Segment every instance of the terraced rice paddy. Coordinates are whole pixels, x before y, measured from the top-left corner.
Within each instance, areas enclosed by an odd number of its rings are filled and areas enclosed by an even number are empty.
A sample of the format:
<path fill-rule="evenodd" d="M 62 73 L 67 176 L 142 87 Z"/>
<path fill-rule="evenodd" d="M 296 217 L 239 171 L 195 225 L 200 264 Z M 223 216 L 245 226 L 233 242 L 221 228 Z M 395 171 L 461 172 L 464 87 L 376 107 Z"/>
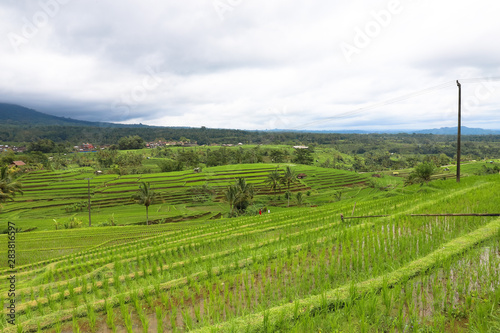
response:
<path fill-rule="evenodd" d="M 355 216 L 390 215 L 382 218 L 341 219 L 340 214 L 350 218 L 353 202 L 340 202 L 319 207 L 293 208 L 284 211 L 258 216 L 177 225 L 178 229 L 165 225 L 124 227 L 113 240 L 113 233 L 121 228 L 96 228 L 76 230 L 70 242 L 80 244 L 95 236 L 92 248 L 40 263 L 36 259 L 18 268 L 16 298 L 18 326 L 9 325 L 3 313 L 0 324 L 5 333 L 44 330 L 55 332 L 264 332 L 281 331 L 416 332 L 424 328 L 431 332 L 483 330 L 494 328 L 500 315 L 500 218 L 480 216 L 417 217 L 410 214 L 479 213 L 499 213 L 500 189 L 498 175 L 486 177 L 471 177 L 458 184 L 453 181 L 439 181 L 423 188 L 415 187 L 405 195 L 364 201 L 356 206 Z M 57 243 L 60 233 L 47 233 L 44 242 L 50 247 Z M 2 303 L 7 306 L 7 288 L 2 285 Z M 142 234 L 134 240 L 123 242 L 127 235 Z M 7 269 L 3 269 L 1 279 L 7 280 Z"/>
<path fill-rule="evenodd" d="M 121 224 L 145 223 L 145 208 L 135 204 L 131 197 L 138 189 L 139 182 L 149 182 L 156 195 L 156 200 L 150 211 L 151 220 L 157 223 L 174 222 L 184 220 L 204 220 L 220 215 L 228 210 L 228 206 L 223 201 L 223 190 L 238 177 L 243 177 L 255 187 L 257 197 L 274 194 L 265 183 L 268 173 L 278 167 L 270 164 L 251 164 L 209 168 L 198 174 L 191 171 L 137 175 L 94 175 L 88 168 L 70 171 L 40 171 L 27 174 L 19 178 L 23 185 L 24 195 L 16 197 L 16 201 L 5 206 L 2 213 L 4 219 L 14 222 L 24 230 L 36 227 L 40 230 L 54 230 L 54 219 L 62 224 L 73 214 L 87 225 L 88 221 L 87 204 L 89 185 L 87 178 L 91 178 L 90 183 L 91 202 L 93 213 L 93 226 L 108 221 L 112 216 Z M 354 186 L 362 187 L 366 178 L 354 173 L 310 167 L 300 166 L 297 172 L 306 172 L 311 176 L 290 186 L 290 192 L 313 191 L 312 199 L 316 196 L 320 199 L 330 191 L 342 188 L 350 189 Z M 212 202 L 201 204 L 194 202 L 190 187 L 208 184 L 216 193 Z M 64 210 L 76 204 L 81 204 L 81 211 L 69 212 Z M 287 188 L 283 187 L 276 193 L 281 196 Z M 283 171 L 283 165 L 278 169 Z"/>

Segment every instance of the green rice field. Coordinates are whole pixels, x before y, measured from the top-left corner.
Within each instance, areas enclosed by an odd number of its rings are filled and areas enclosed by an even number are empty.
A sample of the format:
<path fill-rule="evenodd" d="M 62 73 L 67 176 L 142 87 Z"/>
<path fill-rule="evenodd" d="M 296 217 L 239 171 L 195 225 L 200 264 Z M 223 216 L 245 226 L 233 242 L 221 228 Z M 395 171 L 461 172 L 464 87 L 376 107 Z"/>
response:
<path fill-rule="evenodd" d="M 124 225 L 146 223 L 145 208 L 134 203 L 131 196 L 138 191 L 140 182 L 149 182 L 156 195 L 154 204 L 150 208 L 150 220 L 154 223 L 164 223 L 184 221 L 202 221 L 219 216 L 229 210 L 228 205 L 223 200 L 223 190 L 238 177 L 242 177 L 255 187 L 257 201 L 274 194 L 265 183 L 268 173 L 278 168 L 282 173 L 286 165 L 258 164 L 246 164 L 207 168 L 198 173 L 187 171 L 132 175 L 123 175 L 109 174 L 95 175 L 90 168 L 81 168 L 64 171 L 41 171 L 31 172 L 20 177 L 23 187 L 24 195 L 16 197 L 16 201 L 7 203 L 2 211 L 2 218 L 15 223 L 24 230 L 55 230 L 56 224 L 62 225 L 72 216 L 82 221 L 82 225 L 89 225 L 87 200 L 90 191 L 91 203 L 91 225 L 101 225 L 113 219 L 115 224 Z M 297 173 L 305 173 L 309 176 L 291 185 L 291 193 L 311 191 L 309 203 L 318 204 L 331 201 L 331 192 L 344 189 L 346 193 L 353 192 L 352 196 L 361 188 L 365 188 L 366 176 L 344 171 L 303 166 L 295 166 Z M 215 190 L 215 194 L 210 202 L 200 204 L 194 201 L 190 188 L 206 184 Z M 286 189 L 282 187 L 276 194 L 282 196 Z M 73 205 L 80 205 L 79 209 L 72 211 Z M 285 201 L 275 203 L 283 206 Z"/>
<path fill-rule="evenodd" d="M 2 260 L 0 299 L 6 311 L 1 314 L 0 327 L 3 332 L 383 332 L 499 332 L 500 325 L 500 217 L 483 215 L 500 213 L 500 175 L 466 177 L 459 183 L 451 180 L 436 180 L 427 185 L 413 185 L 400 190 L 396 182 L 391 193 L 363 186 L 368 177 L 301 166 L 307 177 L 293 191 L 312 191 L 311 198 L 324 204 L 276 209 L 262 215 L 216 219 L 195 219 L 173 223 L 40 231 L 16 234 L 16 323 L 8 323 L 9 284 L 10 269 L 7 260 Z M 176 187 L 210 181 L 215 186 L 223 186 L 231 181 L 232 169 L 216 168 L 203 170 L 200 174 L 184 173 L 156 174 L 139 177 L 172 196 Z M 85 197 L 87 173 L 54 174 L 47 184 L 47 196 L 38 202 L 16 200 L 15 206 L 21 217 L 22 207 L 31 204 L 68 203 L 67 196 L 57 194 L 66 189 L 72 195 Z M 124 200 L 135 189 L 138 176 L 115 177 L 104 175 L 92 179 L 95 205 Z M 272 166 L 240 166 L 238 174 L 245 172 L 248 179 L 258 186 Z M 344 200 L 328 202 L 328 194 L 345 188 Z M 32 188 L 43 188 L 44 183 L 32 177 Z M 174 207 L 177 203 L 165 195 L 165 206 Z M 7 236 L 2 234 L 0 247 L 7 248 Z M 439 214 L 469 214 L 469 216 L 444 216 Z M 28 191 L 22 199 L 31 198 Z M 73 185 L 67 187 L 64 178 Z"/>

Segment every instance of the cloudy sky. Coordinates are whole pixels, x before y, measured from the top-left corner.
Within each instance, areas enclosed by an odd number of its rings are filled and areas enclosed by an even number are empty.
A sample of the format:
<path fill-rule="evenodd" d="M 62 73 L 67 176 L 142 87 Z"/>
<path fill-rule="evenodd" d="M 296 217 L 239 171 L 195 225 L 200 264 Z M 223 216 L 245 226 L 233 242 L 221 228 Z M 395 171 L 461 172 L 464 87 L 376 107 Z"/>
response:
<path fill-rule="evenodd" d="M 454 80 L 462 80 L 464 126 L 500 129 L 500 72 L 500 46 L 498 42 L 500 2 L 492 0 L 476 1 L 427 0 L 341 1 L 314 0 L 302 1 L 278 0 L 120 0 L 3 0 L 0 5 L 0 101 L 23 105 L 50 114 L 84 120 L 157 125 L 252 129 L 417 129 L 456 126 L 458 88 Z"/>

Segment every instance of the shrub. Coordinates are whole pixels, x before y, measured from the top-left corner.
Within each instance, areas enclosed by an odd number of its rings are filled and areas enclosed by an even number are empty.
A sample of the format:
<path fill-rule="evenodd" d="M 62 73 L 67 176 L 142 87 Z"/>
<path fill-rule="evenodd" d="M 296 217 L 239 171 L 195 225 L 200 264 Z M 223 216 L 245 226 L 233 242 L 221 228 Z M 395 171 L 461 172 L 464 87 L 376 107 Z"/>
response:
<path fill-rule="evenodd" d="M 435 173 L 436 169 L 435 165 L 429 162 L 419 163 L 415 168 L 414 171 L 412 171 L 405 181 L 405 185 L 409 185 L 418 183 L 423 184 L 424 182 L 427 183 L 431 180 L 431 176 Z"/>
<path fill-rule="evenodd" d="M 64 210 L 68 213 L 74 212 L 78 212 L 83 211 L 86 207 L 87 209 L 87 203 L 84 201 L 81 202 L 72 204 L 65 207 L 64 206 Z"/>
<path fill-rule="evenodd" d="M 83 223 L 81 219 L 77 218 L 74 214 L 68 221 L 64 223 L 64 228 L 67 229 L 81 228 Z"/>

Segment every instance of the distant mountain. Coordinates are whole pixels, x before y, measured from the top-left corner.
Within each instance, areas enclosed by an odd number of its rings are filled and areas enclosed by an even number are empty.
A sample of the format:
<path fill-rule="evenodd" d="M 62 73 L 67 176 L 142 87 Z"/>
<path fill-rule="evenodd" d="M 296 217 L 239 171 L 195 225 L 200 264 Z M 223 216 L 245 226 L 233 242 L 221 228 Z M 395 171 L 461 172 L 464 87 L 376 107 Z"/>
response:
<path fill-rule="evenodd" d="M 324 134 L 398 134 L 402 133 L 411 134 L 424 134 L 447 135 L 457 135 L 457 127 L 445 127 L 437 129 L 415 130 L 402 129 L 398 130 L 291 130 L 281 129 L 267 130 L 273 132 L 302 132 Z M 461 133 L 463 135 L 500 135 L 500 130 L 489 130 L 478 128 L 469 128 L 463 125 Z"/>
<path fill-rule="evenodd" d="M 140 125 L 129 125 L 117 124 L 102 122 L 94 122 L 78 120 L 70 118 L 60 117 L 39 112 L 19 105 L 4 103 L 0 103 L 0 125 L 43 125 L 78 126 L 107 127 L 146 127 L 146 125 L 138 124 Z"/>
<path fill-rule="evenodd" d="M 470 128 L 462 125 L 461 132 L 462 135 L 500 135 L 500 130 L 489 130 L 478 128 Z M 458 127 L 444 127 L 437 129 L 431 129 L 425 130 L 415 131 L 412 133 L 422 134 L 426 134 L 449 135 L 456 135 Z"/>
<path fill-rule="evenodd" d="M 54 116 L 36 111 L 19 105 L 4 103 L 0 103 L 0 125 L 37 126 L 35 125 L 50 126 L 77 126 L 127 128 L 157 128 L 159 127 L 139 124 L 128 125 L 126 124 L 118 124 L 103 122 L 94 122 L 78 120 L 70 118 Z M 415 130 L 314 130 L 300 130 L 278 129 L 263 131 L 255 131 L 258 132 L 285 132 L 310 133 L 327 134 L 331 133 L 342 134 L 397 134 L 401 133 L 416 134 L 457 135 L 457 127 L 444 127 L 437 129 Z M 500 135 L 500 130 L 487 130 L 479 128 L 470 128 L 462 125 L 462 135 Z M 177 129 L 186 128 L 186 129 L 191 127 L 177 127 Z M 254 131 L 245 131 L 248 132 L 256 132 Z"/>

